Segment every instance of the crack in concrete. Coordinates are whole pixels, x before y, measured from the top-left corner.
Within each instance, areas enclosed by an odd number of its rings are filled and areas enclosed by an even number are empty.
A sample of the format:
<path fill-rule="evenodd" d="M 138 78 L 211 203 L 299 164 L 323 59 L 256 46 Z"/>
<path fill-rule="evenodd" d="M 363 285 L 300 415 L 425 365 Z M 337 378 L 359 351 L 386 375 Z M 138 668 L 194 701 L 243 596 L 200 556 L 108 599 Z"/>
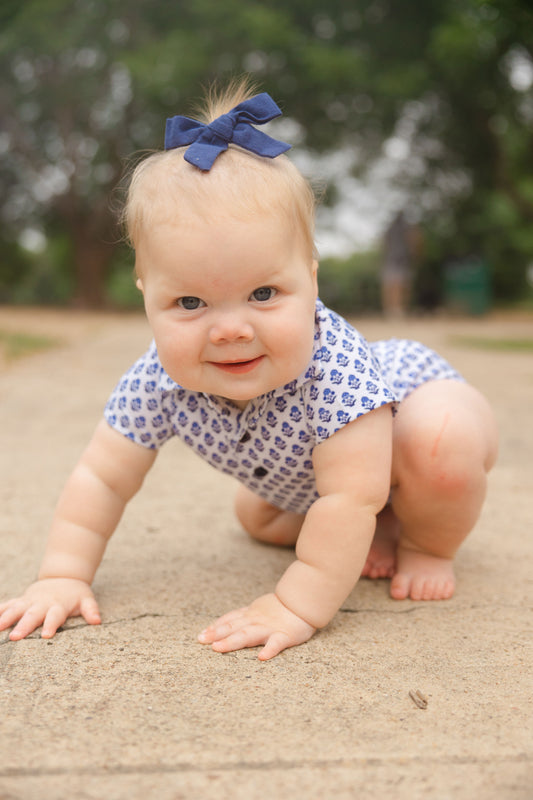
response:
<path fill-rule="evenodd" d="M 55 635 L 69 632 L 74 630 L 92 627 L 97 628 L 102 628 L 124 623 L 137 621 L 148 618 L 164 618 L 173 619 L 180 618 L 181 614 L 168 614 L 156 612 L 146 612 L 135 616 L 104 621 L 97 625 L 89 625 L 86 621 L 59 627 Z M 425 603 L 405 609 L 394 610 L 386 609 L 340 607 L 338 613 L 351 614 L 365 614 L 400 615 L 414 613 L 419 611 L 436 610 L 442 611 L 450 609 L 437 608 L 434 604 Z M 484 610 L 487 606 L 480 604 L 475 604 L 465 608 L 468 610 Z M 500 605 L 496 608 L 527 610 L 522 606 L 505 605 Z M 34 632 L 25 637 L 25 640 L 42 638 L 39 633 Z M 0 640 L 0 645 L 11 644 L 17 644 L 6 637 Z"/>
<path fill-rule="evenodd" d="M 148 612 L 131 617 L 115 619 L 101 622 L 97 625 L 90 625 L 85 622 L 81 622 L 65 626 L 59 627 L 56 632 L 56 636 L 60 634 L 69 632 L 73 630 L 85 628 L 102 628 L 128 622 L 132 622 L 147 618 L 177 618 L 181 615 L 175 614 L 167 614 L 155 612 Z M 15 644 L 21 641 L 32 639 L 42 639 L 41 634 L 34 632 L 26 636 L 24 640 L 19 640 L 12 642 L 7 636 L 0 641 L 0 645 L 9 644 Z M 54 640 L 49 639 L 50 642 Z"/>
<path fill-rule="evenodd" d="M 339 613 L 346 613 L 353 614 L 366 613 L 383 614 L 396 615 L 412 613 L 419 610 L 423 610 L 423 607 L 414 607 L 407 609 L 403 609 L 395 611 L 386 609 L 357 608 L 342 607 L 339 609 Z"/>
<path fill-rule="evenodd" d="M 485 604 L 475 604 L 464 606 L 436 605 L 432 602 L 420 601 L 420 605 L 404 609 L 392 610 L 394 609 L 351 608 L 349 607 L 341 607 L 338 613 L 345 613 L 356 614 L 363 613 L 396 615 L 407 614 L 419 611 L 436 611 L 445 612 L 453 610 L 468 611 L 486 610 L 489 606 Z M 499 604 L 489 607 L 494 610 L 508 609 L 524 611 L 524 610 L 533 611 L 533 608 L 519 606 L 512 604 Z M 440 601 L 445 603 L 447 601 Z"/>
<path fill-rule="evenodd" d="M 93 628 L 103 628 L 123 623 L 132 622 L 148 618 L 177 618 L 181 615 L 175 614 L 167 614 L 155 612 L 147 612 L 132 617 L 122 618 L 112 620 L 104 621 L 97 625 L 90 625 L 85 622 L 81 622 L 69 625 L 60 626 L 56 632 L 55 636 L 78 629 Z M 382 614 L 406 614 L 415 612 L 424 608 L 419 606 L 395 611 L 391 611 L 383 609 L 374 609 L 362 608 L 360 609 L 341 607 L 338 613 L 357 614 L 369 613 Z M 38 632 L 34 632 L 26 636 L 24 640 L 37 639 L 43 639 Z M 19 640 L 12 642 L 7 635 L 4 639 L 0 640 L 0 645 L 11 644 L 16 644 Z M 53 639 L 46 640 L 52 642 Z"/>

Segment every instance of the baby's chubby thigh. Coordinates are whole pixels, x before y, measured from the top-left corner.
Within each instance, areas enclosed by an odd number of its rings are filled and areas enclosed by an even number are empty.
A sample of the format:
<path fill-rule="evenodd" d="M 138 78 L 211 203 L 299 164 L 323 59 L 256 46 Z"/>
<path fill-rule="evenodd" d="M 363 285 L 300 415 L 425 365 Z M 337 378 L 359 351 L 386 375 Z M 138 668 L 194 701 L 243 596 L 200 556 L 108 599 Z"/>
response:
<path fill-rule="evenodd" d="M 475 525 L 485 497 L 487 473 L 495 462 L 497 451 L 497 432 L 491 409 L 483 396 L 467 383 L 451 380 L 435 380 L 419 387 L 401 403 L 393 427 L 392 508 L 399 522 L 399 536 L 396 557 L 396 571 L 391 582 L 390 594 L 394 599 L 443 600 L 453 596 L 455 584 L 453 561 L 456 551 Z"/>
<path fill-rule="evenodd" d="M 461 380 L 432 380 L 417 388 L 400 404 L 393 426 L 392 498 L 394 510 L 400 521 L 410 527 L 418 520 L 426 529 L 431 520 L 431 527 L 459 527 L 465 536 L 473 526 L 478 516 L 485 493 L 486 475 L 495 462 L 497 453 L 497 429 L 492 412 L 485 398 L 474 388 Z"/>
<path fill-rule="evenodd" d="M 251 537 L 260 541 L 274 545 L 291 547 L 295 545 L 303 523 L 305 515 L 279 509 L 257 495 L 245 486 L 239 485 L 235 500 L 235 513 L 242 526 Z"/>

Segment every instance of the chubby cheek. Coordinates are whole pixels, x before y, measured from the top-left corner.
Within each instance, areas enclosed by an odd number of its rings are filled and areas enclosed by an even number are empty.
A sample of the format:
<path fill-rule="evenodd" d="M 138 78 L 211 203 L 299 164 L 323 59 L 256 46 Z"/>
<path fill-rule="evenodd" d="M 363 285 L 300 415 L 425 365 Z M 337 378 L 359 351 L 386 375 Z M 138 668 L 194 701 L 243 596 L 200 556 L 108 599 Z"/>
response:
<path fill-rule="evenodd" d="M 175 348 L 159 344 L 156 338 L 156 343 L 161 364 L 169 376 L 176 382 L 181 384 L 183 383 L 182 376 L 184 369 L 183 360 L 179 351 Z"/>
<path fill-rule="evenodd" d="M 194 355 L 195 352 L 193 343 L 188 341 L 188 338 L 175 332 L 162 328 L 153 330 L 160 361 L 163 367 L 169 376 L 178 383 L 186 386 L 194 369 L 195 360 Z"/>
<path fill-rule="evenodd" d="M 302 371 L 307 365 L 312 355 L 314 336 L 314 327 L 307 324 L 303 324 L 301 319 L 293 318 L 290 320 L 286 321 L 284 325 L 276 331 L 275 343 L 273 345 L 278 355 L 287 366 L 288 370 L 294 373 L 294 377 Z"/>

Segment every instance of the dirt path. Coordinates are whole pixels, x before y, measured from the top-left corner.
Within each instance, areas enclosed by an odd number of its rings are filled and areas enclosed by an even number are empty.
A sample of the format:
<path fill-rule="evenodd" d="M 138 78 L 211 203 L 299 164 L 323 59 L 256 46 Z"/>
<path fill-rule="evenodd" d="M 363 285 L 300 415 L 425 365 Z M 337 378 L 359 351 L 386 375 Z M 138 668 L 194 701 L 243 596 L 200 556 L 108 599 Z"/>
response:
<path fill-rule="evenodd" d="M 304 646 L 289 651 L 265 665 L 250 650 L 222 658 L 196 644 L 195 633 L 215 616 L 271 588 L 292 554 L 247 541 L 232 514 L 232 480 L 212 470 L 176 441 L 164 448 L 138 497 L 130 504 L 94 582 L 105 623 L 92 629 L 72 619 L 50 644 L 36 637 L 14 644 L 0 636 L 1 751 L 0 798 L 62 800 L 66 797 L 102 800 L 241 798 L 279 798 L 428 800 L 527 800 L 533 783 L 532 564 L 533 353 L 465 346 L 466 338 L 533 339 L 533 317 L 512 315 L 470 319 L 407 320 L 394 323 L 372 318 L 358 323 L 367 337 L 408 336 L 434 346 L 491 399 L 501 428 L 501 453 L 482 518 L 457 558 L 458 592 L 450 602 L 431 604 L 391 601 L 384 581 L 361 581 L 331 624 Z M 0 453 L 1 596 L 17 593 L 35 576 L 47 526 L 59 490 L 89 436 L 118 377 L 150 341 L 143 315 L 111 315 L 0 308 L 0 329 L 60 338 L 61 346 L 5 364 L 0 371 L 0 413 L 3 425 Z M 427 710 L 416 708 L 408 691 L 420 689 L 429 699 Z"/>

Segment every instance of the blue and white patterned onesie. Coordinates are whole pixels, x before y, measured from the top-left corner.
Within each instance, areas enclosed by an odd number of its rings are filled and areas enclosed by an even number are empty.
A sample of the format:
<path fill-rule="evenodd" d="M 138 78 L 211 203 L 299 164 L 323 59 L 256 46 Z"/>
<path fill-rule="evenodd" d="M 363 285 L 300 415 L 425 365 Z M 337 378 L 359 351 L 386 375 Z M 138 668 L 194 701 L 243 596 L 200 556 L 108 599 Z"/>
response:
<path fill-rule="evenodd" d="M 242 411 L 227 399 L 188 390 L 173 382 L 160 364 L 155 344 L 123 376 L 106 405 L 105 417 L 111 426 L 134 442 L 155 449 L 174 436 L 178 436 L 214 467 L 234 477 L 274 505 L 287 510 L 305 513 L 318 496 L 313 473 L 312 453 L 315 446 L 331 436 L 349 422 L 380 406 L 400 401 L 419 385 L 429 380 L 449 378 L 461 380 L 460 375 L 435 352 L 416 342 L 392 339 L 371 344 L 343 318 L 317 301 L 315 317 L 315 338 L 312 358 L 306 370 L 292 382 L 253 400 Z"/>

